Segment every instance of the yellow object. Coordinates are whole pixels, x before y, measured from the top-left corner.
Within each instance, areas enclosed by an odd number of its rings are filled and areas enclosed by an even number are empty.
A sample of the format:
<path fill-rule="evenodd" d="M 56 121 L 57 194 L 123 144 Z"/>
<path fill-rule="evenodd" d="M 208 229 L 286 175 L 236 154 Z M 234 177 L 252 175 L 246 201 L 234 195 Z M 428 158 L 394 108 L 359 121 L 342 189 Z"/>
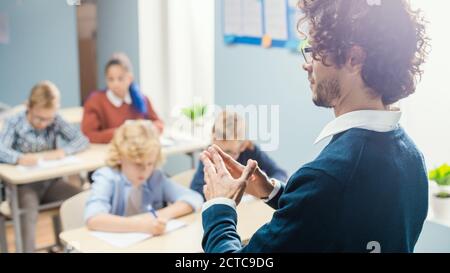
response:
<path fill-rule="evenodd" d="M 262 47 L 266 48 L 270 48 L 272 45 L 272 38 L 268 35 L 264 35 L 262 38 Z"/>

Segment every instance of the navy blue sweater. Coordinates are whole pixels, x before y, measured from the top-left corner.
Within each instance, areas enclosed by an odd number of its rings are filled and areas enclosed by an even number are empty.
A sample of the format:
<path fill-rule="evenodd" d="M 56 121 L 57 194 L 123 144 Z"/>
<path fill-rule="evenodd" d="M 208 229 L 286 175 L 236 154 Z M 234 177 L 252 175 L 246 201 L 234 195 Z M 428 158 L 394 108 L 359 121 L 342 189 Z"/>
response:
<path fill-rule="evenodd" d="M 243 248 L 236 230 L 237 216 L 234 209 L 226 205 L 214 205 L 203 212 L 204 237 L 202 244 L 205 252 L 369 252 L 373 241 L 378 242 L 382 252 L 413 252 L 427 214 L 428 204 L 428 191 L 426 170 L 422 155 L 401 127 L 391 132 L 381 133 L 360 129 L 351 129 L 335 136 L 316 159 L 302 167 L 293 175 L 279 193 L 268 203 L 276 210 L 271 221 L 260 228 L 254 235 L 247 246 Z"/>
<path fill-rule="evenodd" d="M 253 149 L 247 149 L 240 154 L 237 160 L 240 164 L 246 165 L 248 160 L 252 159 L 258 162 L 258 165 L 262 171 L 264 171 L 270 178 L 274 178 L 285 183 L 288 177 L 286 172 L 277 165 L 265 152 L 261 151 L 257 145 L 253 145 Z M 204 183 L 204 174 L 203 170 L 204 166 L 201 160 L 191 183 L 190 188 L 200 193 L 204 197 L 203 189 Z"/>

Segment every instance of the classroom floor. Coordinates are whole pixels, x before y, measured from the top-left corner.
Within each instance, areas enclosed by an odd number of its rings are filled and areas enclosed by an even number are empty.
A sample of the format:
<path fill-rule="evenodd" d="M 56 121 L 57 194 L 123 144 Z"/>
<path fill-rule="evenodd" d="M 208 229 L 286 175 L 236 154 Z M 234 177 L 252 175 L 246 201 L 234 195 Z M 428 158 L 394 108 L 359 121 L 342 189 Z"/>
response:
<path fill-rule="evenodd" d="M 55 244 L 55 241 L 53 229 L 52 216 L 56 212 L 49 211 L 40 213 L 37 225 L 36 236 L 36 249 L 38 249 L 49 246 Z M 7 236 L 8 250 L 11 254 L 15 252 L 15 239 L 13 226 L 11 222 L 8 222 L 6 230 Z M 48 250 L 39 250 L 36 252 L 43 253 L 48 253 Z M 60 252 L 59 250 L 55 252 Z"/>

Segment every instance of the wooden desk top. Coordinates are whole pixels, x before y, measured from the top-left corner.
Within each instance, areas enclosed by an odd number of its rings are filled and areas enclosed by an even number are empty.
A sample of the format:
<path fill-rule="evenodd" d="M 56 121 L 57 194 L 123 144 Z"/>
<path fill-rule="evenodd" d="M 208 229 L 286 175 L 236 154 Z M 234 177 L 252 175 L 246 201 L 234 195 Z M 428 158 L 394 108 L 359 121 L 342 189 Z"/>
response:
<path fill-rule="evenodd" d="M 153 252 L 164 253 L 174 252 L 189 253 L 203 252 L 201 244 L 203 233 L 201 213 L 200 212 L 179 218 L 188 224 L 188 225 L 180 229 L 158 237 L 153 237 L 139 243 L 126 248 L 118 248 L 110 245 L 106 242 L 91 235 L 86 227 L 64 232 L 60 234 L 61 240 L 70 247 L 82 252 L 144 252 L 149 253 Z M 243 241 L 249 240 L 251 237 L 261 226 L 270 221 L 274 211 L 273 209 L 263 202 L 258 200 L 253 200 L 239 205 L 237 210 L 238 214 L 238 232 Z"/>
<path fill-rule="evenodd" d="M 23 171 L 23 169 L 19 169 L 16 165 L 0 164 L 0 180 L 13 184 L 26 184 L 65 176 L 77 174 L 84 171 L 86 172 L 93 171 L 104 166 L 105 166 L 105 159 L 108 147 L 108 145 L 95 144 L 91 144 L 87 150 L 75 155 L 79 159 L 79 162 L 72 164 L 49 169 L 40 169 Z M 177 154 L 186 154 L 184 153 L 199 151 L 207 147 L 208 143 L 196 140 L 198 141 L 184 141 L 179 143 L 175 143 L 175 145 L 162 148 L 162 153 L 166 156 Z"/>

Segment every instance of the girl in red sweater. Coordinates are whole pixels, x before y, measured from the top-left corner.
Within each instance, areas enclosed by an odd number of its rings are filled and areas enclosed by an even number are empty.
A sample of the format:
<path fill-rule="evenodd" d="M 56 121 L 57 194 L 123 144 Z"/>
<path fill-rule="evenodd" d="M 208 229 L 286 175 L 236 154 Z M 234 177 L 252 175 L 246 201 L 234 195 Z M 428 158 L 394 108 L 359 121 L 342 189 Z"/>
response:
<path fill-rule="evenodd" d="M 82 131 L 89 139 L 91 143 L 109 143 L 113 136 L 115 129 L 121 126 L 127 120 L 146 119 L 151 120 L 160 133 L 163 131 L 164 125 L 154 110 L 148 98 L 140 92 L 138 87 L 133 81 L 132 65 L 128 57 L 122 53 L 115 53 L 108 62 L 105 68 L 105 73 L 107 88 L 106 90 L 93 92 L 84 104 L 84 112 L 81 127 Z"/>

